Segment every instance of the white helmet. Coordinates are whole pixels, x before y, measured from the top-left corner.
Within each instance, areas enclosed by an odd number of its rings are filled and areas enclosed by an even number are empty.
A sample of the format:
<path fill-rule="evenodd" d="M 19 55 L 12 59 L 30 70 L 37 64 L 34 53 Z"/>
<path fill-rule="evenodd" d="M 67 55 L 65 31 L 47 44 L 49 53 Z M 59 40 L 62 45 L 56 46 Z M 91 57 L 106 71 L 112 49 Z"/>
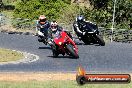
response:
<path fill-rule="evenodd" d="M 53 32 L 57 30 L 57 27 L 58 25 L 56 21 L 52 21 L 54 22 L 51 22 L 51 29 Z"/>

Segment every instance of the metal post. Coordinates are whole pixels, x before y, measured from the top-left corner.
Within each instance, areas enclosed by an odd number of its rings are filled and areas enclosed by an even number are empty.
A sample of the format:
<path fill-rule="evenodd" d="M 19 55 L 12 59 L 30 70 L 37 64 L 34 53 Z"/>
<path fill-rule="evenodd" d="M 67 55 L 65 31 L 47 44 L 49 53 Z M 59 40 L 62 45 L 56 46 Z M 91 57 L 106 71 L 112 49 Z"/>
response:
<path fill-rule="evenodd" d="M 114 2 L 114 6 L 113 15 L 112 28 L 111 41 L 112 43 L 113 39 L 112 39 L 114 26 L 115 16 L 115 10 L 116 0 Z"/>

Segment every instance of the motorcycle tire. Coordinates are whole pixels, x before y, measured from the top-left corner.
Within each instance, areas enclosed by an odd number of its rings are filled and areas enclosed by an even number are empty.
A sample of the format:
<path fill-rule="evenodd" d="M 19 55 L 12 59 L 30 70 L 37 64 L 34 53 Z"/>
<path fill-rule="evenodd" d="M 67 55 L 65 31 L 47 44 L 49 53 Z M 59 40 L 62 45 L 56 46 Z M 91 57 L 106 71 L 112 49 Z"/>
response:
<path fill-rule="evenodd" d="M 78 57 L 79 59 L 79 56 L 75 51 L 73 47 L 73 45 L 69 44 L 67 45 L 66 46 L 67 49 L 70 53 L 70 55 L 77 59 Z"/>
<path fill-rule="evenodd" d="M 98 42 L 101 46 L 105 46 L 105 41 L 98 35 L 96 35 L 96 36 Z"/>
<path fill-rule="evenodd" d="M 40 36 L 38 36 L 38 40 L 39 42 L 43 42 L 43 38 Z"/>
<path fill-rule="evenodd" d="M 39 42 L 43 42 L 43 40 L 39 38 L 38 39 Z"/>
<path fill-rule="evenodd" d="M 59 54 L 58 54 L 56 50 L 53 49 L 52 51 L 53 55 L 54 58 L 58 57 Z"/>

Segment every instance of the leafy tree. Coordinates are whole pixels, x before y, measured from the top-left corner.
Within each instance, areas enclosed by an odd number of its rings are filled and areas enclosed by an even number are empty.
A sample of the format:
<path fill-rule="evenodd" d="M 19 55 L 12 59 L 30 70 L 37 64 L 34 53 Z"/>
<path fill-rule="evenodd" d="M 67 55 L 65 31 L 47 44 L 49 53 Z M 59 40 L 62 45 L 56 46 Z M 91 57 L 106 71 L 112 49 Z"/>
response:
<path fill-rule="evenodd" d="M 108 25 L 111 25 L 112 19 L 113 10 L 114 0 L 110 1 L 106 0 L 90 0 L 91 4 L 95 7 L 91 10 L 89 11 L 91 12 L 87 12 L 90 10 L 87 11 L 87 8 L 85 12 L 86 12 L 85 15 L 90 17 L 88 18 L 91 19 L 97 22 L 98 23 L 103 23 L 104 27 L 105 26 L 111 27 Z M 117 0 L 116 5 L 115 21 L 115 24 L 116 28 L 122 28 L 131 29 L 132 13 L 132 0 Z"/>
<path fill-rule="evenodd" d="M 60 15 L 61 14 L 62 14 L 65 8 L 65 11 L 67 7 L 67 9 L 69 8 L 68 5 L 70 6 L 70 4 L 66 4 L 70 2 L 70 0 L 63 0 L 65 1 L 57 0 L 23 0 L 17 4 L 16 7 L 15 12 L 14 10 L 14 15 L 15 17 L 26 18 L 32 18 L 32 19 L 36 18 L 36 15 L 44 14 L 48 16 L 50 19 L 58 19 Z"/>
<path fill-rule="evenodd" d="M 73 9 L 75 8 L 73 7 L 69 4 L 65 3 L 65 2 L 69 0 L 62 1 L 60 0 L 46 0 L 48 1 L 42 0 L 24 0 L 27 2 L 23 2 L 23 1 L 18 3 L 16 6 L 16 8 L 14 12 L 14 16 L 17 17 L 22 18 L 37 19 L 39 15 L 43 14 L 47 16 L 49 20 L 55 19 L 60 21 L 60 20 L 64 18 L 64 16 L 69 16 L 67 17 L 72 18 L 70 17 L 72 14 L 73 13 L 77 10 L 74 11 Z"/>
<path fill-rule="evenodd" d="M 130 0 L 117 0 L 116 11 L 115 17 L 116 16 L 115 18 L 117 25 L 120 25 L 120 27 L 125 28 L 127 28 L 130 23 L 130 22 L 132 19 L 132 14 L 131 16 L 132 12 L 132 1 Z"/>
<path fill-rule="evenodd" d="M 84 14 L 87 20 L 91 20 L 91 21 L 95 22 L 101 26 L 107 27 L 111 27 L 112 19 L 113 10 L 114 0 L 90 0 L 90 1 L 94 8 L 92 9 L 87 8 L 85 7 L 79 6 L 75 4 L 70 4 L 71 2 L 71 0 L 23 0 L 20 2 L 18 2 L 15 8 L 14 13 L 14 17 L 19 18 L 25 18 L 34 19 L 38 19 L 38 16 L 42 14 L 46 15 L 50 21 L 51 20 L 56 19 L 57 21 L 69 24 L 73 22 L 74 21 L 77 14 Z M 131 29 L 132 27 L 132 0 L 117 0 L 116 5 L 115 22 L 116 23 L 115 26 L 119 28 L 124 28 Z"/>
<path fill-rule="evenodd" d="M 89 3 L 94 6 L 95 9 L 102 9 L 107 8 L 108 4 L 108 1 L 110 0 L 88 0 L 92 3 Z"/>

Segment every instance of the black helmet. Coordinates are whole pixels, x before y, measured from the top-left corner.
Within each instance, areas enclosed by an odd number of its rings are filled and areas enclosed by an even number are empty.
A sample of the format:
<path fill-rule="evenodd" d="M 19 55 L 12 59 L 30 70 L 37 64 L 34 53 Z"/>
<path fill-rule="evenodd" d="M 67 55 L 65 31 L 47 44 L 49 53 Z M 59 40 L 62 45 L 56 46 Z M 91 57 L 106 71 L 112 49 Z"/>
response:
<path fill-rule="evenodd" d="M 84 16 L 81 15 L 77 17 L 76 20 L 77 22 L 81 22 L 85 21 L 85 20 Z"/>

